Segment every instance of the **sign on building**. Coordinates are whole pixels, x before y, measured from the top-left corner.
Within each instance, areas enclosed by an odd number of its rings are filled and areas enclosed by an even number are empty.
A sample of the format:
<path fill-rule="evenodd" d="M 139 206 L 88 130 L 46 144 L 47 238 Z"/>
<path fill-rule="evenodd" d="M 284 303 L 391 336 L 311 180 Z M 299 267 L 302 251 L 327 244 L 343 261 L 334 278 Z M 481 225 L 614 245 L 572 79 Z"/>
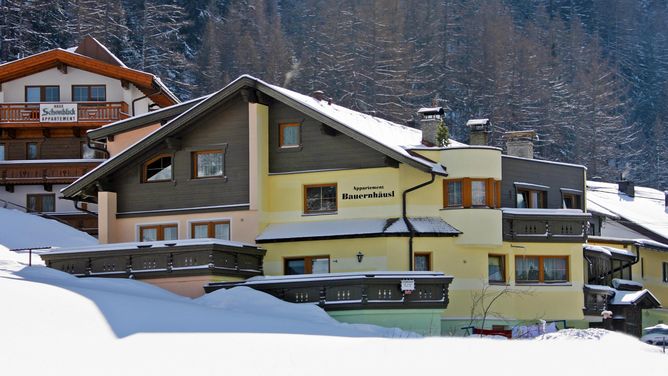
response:
<path fill-rule="evenodd" d="M 77 103 L 49 103 L 47 104 L 40 104 L 40 122 L 77 122 Z"/>

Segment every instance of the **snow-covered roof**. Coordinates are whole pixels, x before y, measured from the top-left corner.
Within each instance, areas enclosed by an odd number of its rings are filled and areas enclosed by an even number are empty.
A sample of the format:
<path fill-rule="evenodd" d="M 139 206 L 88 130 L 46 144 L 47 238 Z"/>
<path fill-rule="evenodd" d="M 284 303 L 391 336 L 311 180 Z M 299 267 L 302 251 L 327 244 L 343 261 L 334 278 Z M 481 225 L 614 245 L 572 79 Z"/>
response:
<path fill-rule="evenodd" d="M 478 125 L 485 125 L 490 122 L 488 118 L 483 118 L 485 119 L 472 119 L 468 120 L 466 124 L 467 126 Z"/>
<path fill-rule="evenodd" d="M 441 113 L 444 111 L 443 107 L 422 107 L 416 112 L 421 114 L 424 113 Z"/>
<path fill-rule="evenodd" d="M 635 194 L 633 198 L 618 190 L 618 185 L 614 183 L 587 181 L 587 207 L 600 214 L 611 213 L 615 216 L 608 216 L 625 224 L 629 224 L 638 226 L 665 239 L 668 239 L 668 212 L 665 207 L 665 199 L 664 192 L 647 187 L 635 186 Z"/>
<path fill-rule="evenodd" d="M 368 219 L 329 220 L 295 223 L 269 224 L 256 239 L 257 242 L 264 242 L 299 239 L 309 239 L 343 237 L 388 236 L 408 234 L 409 230 L 402 218 L 374 218 Z M 441 219 L 428 217 L 430 218 L 409 218 L 409 221 L 418 235 L 435 235 L 454 236 L 460 234 L 458 230 L 448 224 Z"/>
<path fill-rule="evenodd" d="M 629 288 L 623 288 L 626 287 L 632 287 L 637 291 L 642 290 L 643 286 L 641 283 L 635 281 L 617 278 L 613 278 L 615 279 L 612 279 L 612 284 L 614 288 L 618 289 L 622 289 L 629 290 Z"/>
<path fill-rule="evenodd" d="M 584 287 L 589 290 L 596 291 L 607 292 L 611 294 L 617 293 L 615 292 L 618 291 L 611 287 L 604 285 L 599 285 L 585 284 Z"/>
<path fill-rule="evenodd" d="M 17 210 L 0 208 L 0 248 L 17 249 L 55 247 L 94 246 L 98 240 L 86 233 L 54 220 L 44 218 L 37 215 L 25 213 Z"/>
<path fill-rule="evenodd" d="M 251 244 L 227 240 L 208 238 L 202 239 L 189 239 L 162 241 L 113 243 L 84 246 L 56 248 L 46 253 L 51 255 L 87 252 L 100 252 L 111 251 L 134 250 L 145 250 L 149 251 L 156 248 L 192 246 L 217 245 L 239 248 L 248 247 L 257 248 Z"/>
<path fill-rule="evenodd" d="M 650 297 L 655 301 L 660 303 L 656 297 L 647 289 L 636 291 L 621 291 L 617 290 L 614 296 L 610 302 L 610 304 L 615 305 L 631 305 L 635 304 L 639 301 L 646 296 Z"/>
<path fill-rule="evenodd" d="M 583 249 L 587 251 L 595 252 L 604 254 L 610 257 L 614 254 L 632 258 L 635 258 L 636 255 L 632 252 L 625 249 L 616 248 L 607 246 L 603 246 L 590 244 L 583 244 Z"/>

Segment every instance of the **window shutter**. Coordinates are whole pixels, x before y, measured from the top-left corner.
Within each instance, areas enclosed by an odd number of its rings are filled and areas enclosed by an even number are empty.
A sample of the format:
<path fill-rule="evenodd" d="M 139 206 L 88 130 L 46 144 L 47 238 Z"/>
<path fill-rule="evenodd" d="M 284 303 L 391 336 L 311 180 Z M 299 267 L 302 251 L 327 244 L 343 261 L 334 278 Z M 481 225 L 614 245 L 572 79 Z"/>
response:
<path fill-rule="evenodd" d="M 490 208 L 494 208 L 496 207 L 495 202 L 495 182 L 493 178 L 489 178 L 486 182 L 486 196 L 485 194 L 486 201 L 486 205 Z"/>
<path fill-rule="evenodd" d="M 462 180 L 462 206 L 465 208 L 470 208 L 472 205 L 472 196 L 471 179 L 469 178 L 465 178 L 463 179 Z"/>
<path fill-rule="evenodd" d="M 502 181 L 498 180 L 500 181 L 496 181 L 496 187 L 495 191 L 496 199 L 496 208 L 501 208 L 501 189 Z"/>
<path fill-rule="evenodd" d="M 448 197 L 449 197 L 448 186 L 448 180 L 443 180 L 443 207 L 446 208 L 449 206 Z"/>

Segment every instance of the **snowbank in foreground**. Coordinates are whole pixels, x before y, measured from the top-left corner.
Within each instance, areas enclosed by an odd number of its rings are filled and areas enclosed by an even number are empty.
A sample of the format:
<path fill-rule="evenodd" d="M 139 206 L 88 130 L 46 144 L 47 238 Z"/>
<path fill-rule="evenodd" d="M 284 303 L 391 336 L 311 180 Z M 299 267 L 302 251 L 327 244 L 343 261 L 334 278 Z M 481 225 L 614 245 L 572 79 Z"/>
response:
<path fill-rule="evenodd" d="M 98 245 L 97 239 L 83 232 L 54 220 L 46 219 L 39 216 L 22 212 L 17 210 L 0 208 L 0 225 L 2 229 L 0 232 L 0 248 L 15 249 L 49 247 L 68 247 L 92 245 Z"/>
<path fill-rule="evenodd" d="M 193 300 L 175 295 L 156 287 L 132 280 L 88 278 L 80 279 L 41 266 L 29 267 L 7 258 L 19 258 L 5 250 L 0 252 L 0 375 L 74 375 L 85 374 L 108 375 L 126 374 L 197 375 L 241 374 L 248 375 L 351 375 L 364 374 L 403 375 L 460 373 L 505 375 L 622 374 L 665 375 L 668 364 L 668 356 L 628 336 L 613 334 L 589 335 L 590 340 L 499 341 L 467 338 L 433 338 L 413 339 L 379 338 L 397 333 L 376 327 L 339 324 L 311 307 L 286 303 L 249 289 L 236 289 Z"/>

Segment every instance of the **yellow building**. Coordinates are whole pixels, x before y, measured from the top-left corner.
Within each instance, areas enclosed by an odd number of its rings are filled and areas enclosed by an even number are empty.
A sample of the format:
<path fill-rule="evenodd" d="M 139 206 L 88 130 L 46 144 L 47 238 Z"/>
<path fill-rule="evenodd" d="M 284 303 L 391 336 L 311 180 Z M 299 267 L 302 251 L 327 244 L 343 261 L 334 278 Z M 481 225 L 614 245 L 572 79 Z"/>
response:
<path fill-rule="evenodd" d="M 461 333 L 469 326 L 509 330 L 519 324 L 534 324 L 540 320 L 558 321 L 560 326 L 584 326 L 584 262 L 582 246 L 586 239 L 585 167 L 532 159 L 531 132 L 507 134 L 508 149 L 518 156 L 504 156 L 499 148 L 450 142 L 448 146 L 434 148 L 436 131 L 443 114 L 442 109 L 420 109 L 419 130 L 337 106 L 318 91 L 309 97 L 244 75 L 220 91 L 193 104 L 163 126 L 151 128 L 150 121 L 136 121 L 133 126 L 108 127 L 104 138 L 148 128 L 151 133 L 61 192 L 70 200 L 98 203 L 101 243 L 160 241 L 212 237 L 258 245 L 266 250 L 263 267 L 264 275 L 393 271 L 437 271 L 455 277 L 449 289 L 449 306 L 440 316 L 442 334 Z M 473 122 L 472 139 L 483 139 L 488 131 L 486 122 Z M 339 315 L 340 320 L 361 320 Z M 189 282 L 203 284 L 201 278 Z"/>

